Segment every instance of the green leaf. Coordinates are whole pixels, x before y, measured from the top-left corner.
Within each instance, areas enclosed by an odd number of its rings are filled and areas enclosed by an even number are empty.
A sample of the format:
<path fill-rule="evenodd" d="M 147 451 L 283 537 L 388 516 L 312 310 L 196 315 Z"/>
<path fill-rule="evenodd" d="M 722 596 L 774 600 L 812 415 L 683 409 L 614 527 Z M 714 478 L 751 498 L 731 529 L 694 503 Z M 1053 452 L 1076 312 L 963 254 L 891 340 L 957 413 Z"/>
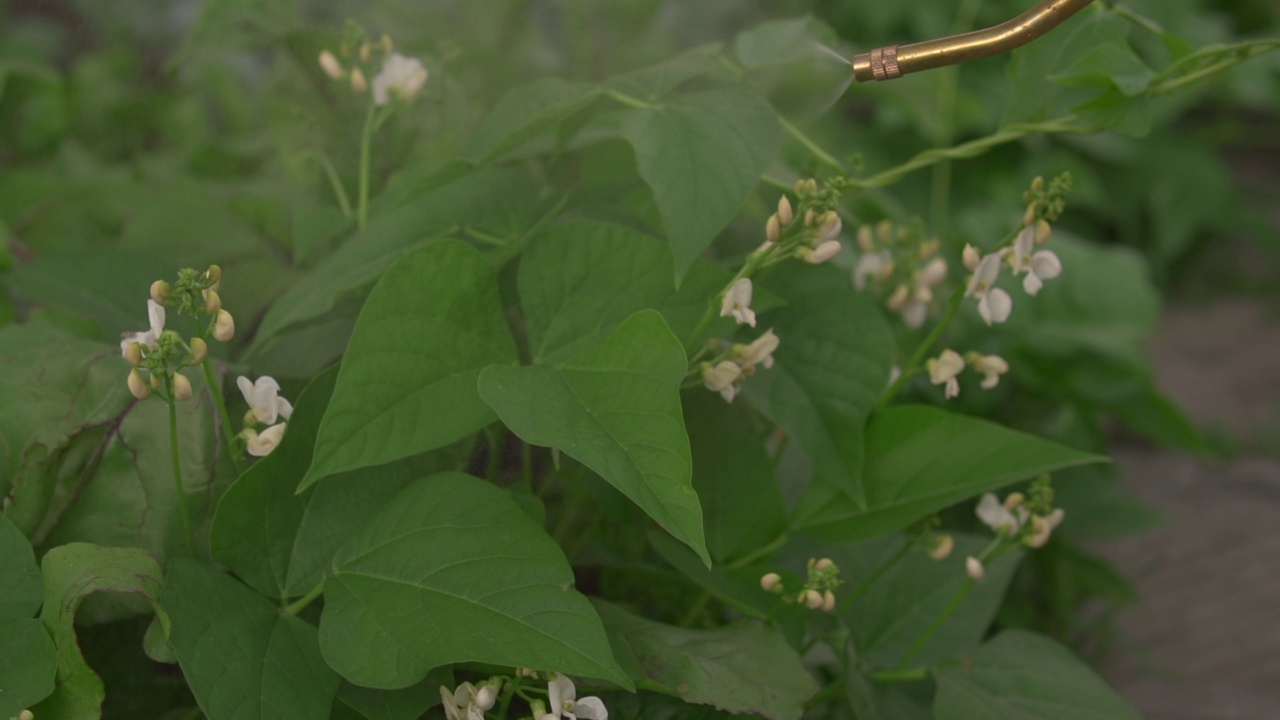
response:
<path fill-rule="evenodd" d="M 991 538 L 955 534 L 955 549 L 945 561 L 938 561 L 919 551 L 911 552 L 896 562 L 843 613 L 862 664 L 873 667 L 892 668 L 908 653 L 918 639 L 944 611 L 967 580 L 964 560 L 969 556 L 979 556 Z M 1013 553 L 987 563 L 985 579 L 974 584 L 947 620 L 923 647 L 912 663 L 916 666 L 932 664 L 978 645 L 993 620 L 1021 557 L 1021 553 Z M 869 577 L 893 557 L 906 541 L 903 537 L 895 536 L 831 550 L 831 557 L 836 560 L 843 574 L 860 581 Z"/>
<path fill-rule="evenodd" d="M 658 555 L 687 579 L 712 596 L 736 609 L 744 615 L 764 619 L 777 605 L 777 597 L 761 589 L 759 580 L 762 574 L 769 571 L 758 566 L 730 567 L 723 564 L 708 568 L 694 552 L 665 533 L 653 530 L 645 534 L 648 542 Z"/>
<path fill-rule="evenodd" d="M 799 525 L 807 531 L 834 542 L 870 538 L 897 530 L 950 505 L 1004 485 L 1068 467 L 1107 460 L 1102 457 L 1079 451 L 982 420 L 955 414 L 929 406 L 896 406 L 876 414 L 867 427 L 866 505 L 860 509 L 844 492 L 817 479 L 797 510 Z"/>
<path fill-rule="evenodd" d="M 0 621 L 32 618 L 40 607 L 43 599 L 43 588 L 41 576 L 31 544 L 18 528 L 5 515 L 0 515 Z"/>
<path fill-rule="evenodd" d="M 440 686 L 455 688 L 452 669 L 446 667 L 432 670 L 423 681 L 410 687 L 394 690 L 377 689 L 358 686 L 344 681 L 338 690 L 338 700 L 355 710 L 369 720 L 414 720 L 420 717 L 429 709 L 441 703 Z"/>
<path fill-rule="evenodd" d="M 776 155 L 781 137 L 776 113 L 762 97 L 746 90 L 728 88 L 687 93 L 661 105 L 632 110 L 623 119 L 622 132 L 635 151 L 638 171 L 653 193 L 675 258 L 675 276 L 678 282 L 693 262 L 737 213 Z"/>
<path fill-rule="evenodd" d="M 1062 73 L 1051 77 L 1054 81 L 1070 87 L 1094 87 L 1106 90 L 1114 87 L 1127 98 L 1137 97 L 1146 91 L 1154 77 L 1153 71 L 1126 45 L 1111 44 L 1098 46 L 1080 58 Z"/>
<path fill-rule="evenodd" d="M 734 42 L 734 53 L 743 66 L 749 69 L 756 69 L 787 64 L 812 58 L 821 46 L 832 43 L 836 37 L 831 28 L 821 21 L 807 15 L 798 18 L 765 22 L 740 34 Z"/>
<path fill-rule="evenodd" d="M 447 445 L 491 423 L 494 415 L 476 393 L 476 380 L 484 366 L 516 361 L 516 349 L 499 300 L 497 282 L 491 267 L 477 250 L 456 241 L 434 241 L 399 260 L 373 290 L 361 313 L 318 433 L 314 461 L 298 490 L 303 490 L 321 478 L 334 473 L 381 464 Z"/>
<path fill-rule="evenodd" d="M 14 718 L 23 710 L 35 706 L 54 692 L 56 675 L 58 667 L 58 654 L 48 632 L 40 620 L 34 618 L 0 619 L 0 636 L 3 640 L 4 653 L 0 653 L 0 718 Z"/>
<path fill-rule="evenodd" d="M 657 102 L 685 83 L 698 78 L 718 73 L 726 74 L 719 46 L 709 45 L 689 49 L 644 68 L 614 76 L 606 81 L 609 88 L 645 101 Z"/>
<path fill-rule="evenodd" d="M 569 118 L 600 96 L 600 88 L 595 84 L 570 82 L 554 77 L 538 79 L 515 88 L 506 93 L 476 130 L 462 156 L 476 163 L 484 162 L 508 152 Z"/>
<path fill-rule="evenodd" d="M 162 572 L 154 557 L 143 550 L 132 548 L 109 548 L 83 543 L 73 543 L 51 549 L 42 560 L 45 594 L 41 620 L 57 649 L 57 670 L 56 691 L 32 710 L 42 718 L 97 718 L 105 695 L 102 681 L 86 662 L 79 649 L 74 626 L 76 612 L 84 598 L 96 592 L 121 593 L 140 595 L 155 604 L 162 580 Z M 167 625 L 167 616 L 163 609 L 155 606 L 162 625 Z"/>
<path fill-rule="evenodd" d="M 761 317 L 760 327 L 772 326 L 780 339 L 774 368 L 758 371 L 744 387 L 748 397 L 772 420 L 787 429 L 813 461 L 815 470 L 830 486 L 840 488 L 854 505 L 861 507 L 872 490 L 863 476 L 864 455 L 864 428 L 868 416 L 887 384 L 894 351 L 893 335 L 879 308 L 867 297 L 853 292 L 844 281 L 834 286 L 827 282 L 834 270 L 803 268 L 808 271 L 810 288 L 801 293 L 784 294 L 789 306 Z"/>
<path fill-rule="evenodd" d="M 1009 102 L 1004 119 L 1005 124 L 1042 121 L 1057 117 L 1097 95 L 1097 91 L 1070 89 L 1063 85 L 1045 83 L 1049 77 L 1061 73 L 1081 58 L 1103 47 L 1126 49 L 1130 23 L 1110 10 L 1098 5 L 1084 10 L 1041 39 L 1015 51 L 1009 68 Z"/>
<path fill-rule="evenodd" d="M 686 702 L 709 705 L 737 714 L 749 713 L 776 720 L 798 720 L 803 715 L 805 702 L 817 692 L 818 686 L 797 655 L 777 630 L 757 621 L 743 621 L 710 630 L 682 628 L 646 620 L 607 603 L 599 603 L 598 607 L 617 652 L 626 658 L 622 664 L 641 670 L 634 679 L 643 686 L 676 695 Z"/>
<path fill-rule="evenodd" d="M 630 687 L 630 683 L 614 661 L 601 625 L 587 599 L 572 589 L 574 575 L 556 543 L 534 524 L 507 493 L 493 485 L 461 473 L 443 473 L 420 480 L 399 493 L 379 517 L 348 541 L 334 560 L 334 573 L 326 582 L 319 640 L 327 662 L 349 680 L 363 686 L 394 689 L 418 683 L 435 667 L 465 661 L 522 667 L 555 668 L 558 672 L 605 679 Z"/>
<path fill-rule="evenodd" d="M 1008 630 L 970 655 L 936 669 L 937 693 L 933 702 L 936 720 L 969 720 L 980 717 L 991 720 L 1138 720 L 1140 715 L 1087 666 L 1054 640 L 1026 631 Z"/>
<path fill-rule="evenodd" d="M 265 718 L 276 720 L 325 720 L 341 679 L 322 659 L 314 627 L 293 616 L 282 614 L 278 607 L 235 580 L 193 559 L 177 558 L 169 563 L 168 575 L 159 599 L 172 617 L 172 644 L 180 665 L 203 713 L 212 720 L 247 720 Z"/>
<path fill-rule="evenodd" d="M 689 546 L 710 566 L 703 531 L 701 507 L 693 486 L 690 451 L 680 406 L 679 391 L 687 366 L 683 347 L 656 311 L 642 311 L 630 317 L 603 344 L 553 365 L 487 368 L 480 376 L 480 394 L 512 431 L 531 444 L 555 447 L 586 465 L 632 500 L 675 537 Z"/>

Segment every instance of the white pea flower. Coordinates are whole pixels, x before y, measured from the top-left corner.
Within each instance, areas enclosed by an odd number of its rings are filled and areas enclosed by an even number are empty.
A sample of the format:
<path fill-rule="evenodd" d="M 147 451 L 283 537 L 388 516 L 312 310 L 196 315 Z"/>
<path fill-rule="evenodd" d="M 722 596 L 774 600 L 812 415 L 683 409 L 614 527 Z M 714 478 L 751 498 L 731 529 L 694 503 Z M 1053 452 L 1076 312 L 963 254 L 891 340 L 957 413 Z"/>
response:
<path fill-rule="evenodd" d="M 997 386 L 1001 376 L 1009 371 L 1009 365 L 1004 359 L 996 355 L 984 355 L 972 351 L 967 357 L 969 365 L 976 371 L 985 376 L 981 384 L 982 389 L 991 389 Z"/>
<path fill-rule="evenodd" d="M 442 701 L 442 706 L 448 720 L 463 720 L 464 715 L 467 720 L 483 720 L 484 712 L 492 708 L 496 699 L 496 695 L 492 687 L 486 684 L 477 689 L 471 682 L 463 682 L 452 694 L 444 685 L 439 688 Z"/>
<path fill-rule="evenodd" d="M 1014 276 L 1026 272 L 1023 282 L 1024 290 L 1030 295 L 1035 296 L 1043 286 L 1043 281 L 1059 276 L 1062 271 L 1061 261 L 1053 251 L 1047 250 L 1033 252 L 1036 242 L 1036 226 L 1028 226 L 1020 232 L 1013 246 L 1012 265 Z"/>
<path fill-rule="evenodd" d="M 904 324 L 913 329 L 917 329 L 923 326 L 928 317 L 930 305 L 933 299 L 933 294 L 931 288 L 920 284 L 910 294 L 909 299 L 904 302 L 900 309 Z"/>
<path fill-rule="evenodd" d="M 405 56 L 398 53 L 392 53 L 386 58 L 380 71 L 373 80 L 373 93 L 375 104 L 380 107 L 389 103 L 392 94 L 405 101 L 411 101 L 421 89 L 428 78 L 428 71 L 419 59 Z"/>
<path fill-rule="evenodd" d="M 966 365 L 963 358 L 953 350 L 945 349 L 938 358 L 934 358 L 927 361 L 926 366 L 931 382 L 936 385 L 945 385 L 945 394 L 948 399 L 957 396 L 960 390 L 957 377 Z"/>
<path fill-rule="evenodd" d="M 1016 512 L 1000 502 L 998 498 L 992 493 L 985 493 L 980 501 L 975 511 L 978 518 L 993 531 L 1011 536 L 1017 533 L 1028 518 L 1028 514 L 1025 508 L 1018 507 Z"/>
<path fill-rule="evenodd" d="M 965 291 L 965 297 L 976 297 L 979 301 L 979 313 L 988 325 L 1001 323 L 1008 319 L 1012 308 L 1012 300 L 1006 291 L 994 286 L 1001 270 L 1002 256 L 999 252 L 983 256 Z"/>
<path fill-rule="evenodd" d="M 279 418 L 285 420 L 290 419 L 293 408 L 287 400 L 279 395 L 279 383 L 269 376 L 263 376 L 252 382 L 246 376 L 239 376 L 237 380 L 237 385 L 250 408 L 250 412 L 256 422 L 271 425 Z"/>
<path fill-rule="evenodd" d="M 709 363 L 702 363 L 702 374 L 706 388 L 720 394 L 726 402 L 732 402 L 738 391 L 738 387 L 734 384 L 742 372 L 741 367 L 735 363 L 727 360 L 721 362 L 714 366 Z"/>
<path fill-rule="evenodd" d="M 122 339 L 120 344 L 122 357 L 129 358 L 128 350 L 131 345 L 136 342 L 149 349 L 154 349 L 160 336 L 164 330 L 166 318 L 165 308 L 153 300 L 148 300 L 148 313 L 150 325 L 150 330 L 126 334 Z"/>
<path fill-rule="evenodd" d="M 853 273 L 853 280 L 855 289 L 861 291 L 865 289 L 869 278 L 873 277 L 882 278 L 892 273 L 894 265 L 891 253 L 885 249 L 878 252 L 865 252 L 859 259 L 855 266 Z"/>
<path fill-rule="evenodd" d="M 804 261 L 815 265 L 822 264 L 834 258 L 841 251 L 842 247 L 838 240 L 828 240 L 821 243 L 814 249 L 803 248 L 797 253 Z"/>
<path fill-rule="evenodd" d="M 574 683 L 564 674 L 552 674 L 548 684 L 548 689 L 550 710 L 542 719 L 566 717 L 570 720 L 607 720 L 608 712 L 600 698 L 592 696 L 577 699 Z"/>
<path fill-rule="evenodd" d="M 260 433 L 252 428 L 247 428 L 240 434 L 245 439 L 247 451 L 255 457 L 263 457 L 270 454 L 280 443 L 284 435 L 287 423 L 281 422 L 267 428 Z"/>
<path fill-rule="evenodd" d="M 737 362 L 744 368 L 749 368 L 758 365 L 762 365 L 766 368 L 771 368 L 774 363 L 772 355 L 779 345 L 781 339 L 770 329 L 748 345 L 735 347 Z"/>
<path fill-rule="evenodd" d="M 733 283 L 723 297 L 721 306 L 720 317 L 733 316 L 738 324 L 745 324 L 755 327 L 756 323 L 756 317 L 750 306 L 753 294 L 753 287 L 750 278 L 740 278 Z"/>

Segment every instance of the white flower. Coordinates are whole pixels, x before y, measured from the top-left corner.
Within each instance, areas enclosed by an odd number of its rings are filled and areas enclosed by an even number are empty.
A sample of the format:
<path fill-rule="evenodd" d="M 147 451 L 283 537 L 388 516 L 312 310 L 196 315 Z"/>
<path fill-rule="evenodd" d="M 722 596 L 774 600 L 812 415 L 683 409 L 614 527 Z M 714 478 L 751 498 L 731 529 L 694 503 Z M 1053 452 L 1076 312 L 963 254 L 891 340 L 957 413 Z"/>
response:
<path fill-rule="evenodd" d="M 891 253 L 885 249 L 878 252 L 866 252 L 859 259 L 855 266 L 853 273 L 854 288 L 860 291 L 866 288 L 868 278 L 873 277 L 881 278 L 892 272 L 894 264 Z"/>
<path fill-rule="evenodd" d="M 732 316 L 740 324 L 745 324 L 755 327 L 756 323 L 755 313 L 750 308 L 753 292 L 752 281 L 748 278 L 740 278 L 733 283 L 723 297 L 721 306 L 720 317 Z"/>
<path fill-rule="evenodd" d="M 389 102 L 393 93 L 402 100 L 409 101 L 413 99 L 428 79 L 428 71 L 419 59 L 407 57 L 398 53 L 393 53 L 385 59 L 382 68 L 373 81 L 373 95 L 376 106 L 384 106 Z"/>
<path fill-rule="evenodd" d="M 573 720 L 580 718 L 587 720 L 607 720 L 608 712 L 600 698 L 592 696 L 577 699 L 574 683 L 564 674 L 552 674 L 548 684 L 548 688 L 550 711 L 544 718 L 552 717 L 557 718 L 564 717 Z"/>
<path fill-rule="evenodd" d="M 1036 242 L 1036 226 L 1028 226 L 1020 232 L 1013 246 L 1012 267 L 1015 276 L 1022 273 L 1028 273 L 1023 281 L 1024 290 L 1030 295 L 1035 296 L 1043 286 L 1043 281 L 1061 275 L 1062 265 L 1056 254 L 1048 249 L 1033 253 Z"/>
<path fill-rule="evenodd" d="M 127 353 L 129 346 L 136 342 L 150 349 L 154 349 L 158 340 L 164 329 L 166 317 L 165 308 L 153 300 L 148 300 L 148 313 L 150 325 L 150 330 L 126 334 L 122 339 L 120 344 L 122 356 L 128 359 Z"/>
<path fill-rule="evenodd" d="M 904 322 L 909 328 L 917 329 L 923 326 L 928 317 L 930 305 L 933 299 L 933 293 L 929 287 L 921 285 L 917 287 L 911 295 L 910 300 L 904 303 L 901 308 L 901 312 Z"/>
<path fill-rule="evenodd" d="M 975 511 L 978 518 L 992 530 L 1010 536 L 1016 534 L 1026 520 L 1028 514 L 1025 508 L 1019 507 L 1016 514 L 1005 505 L 1001 503 L 993 493 L 984 494 Z"/>
<path fill-rule="evenodd" d="M 281 422 L 267 428 L 260 433 L 252 428 L 247 428 L 240 433 L 245 440 L 247 451 L 255 457 L 263 457 L 271 453 L 281 443 L 287 423 Z"/>
<path fill-rule="evenodd" d="M 837 240 L 828 240 L 821 243 L 814 249 L 803 248 L 797 253 L 804 261 L 815 265 L 822 264 L 834 258 L 841 250 L 841 243 Z"/>
<path fill-rule="evenodd" d="M 439 688 L 443 707 L 447 720 L 463 720 L 464 712 L 466 720 L 483 720 L 484 712 L 492 708 L 496 697 L 493 688 L 486 684 L 477 689 L 471 682 L 463 682 L 452 694 L 444 685 Z"/>
<path fill-rule="evenodd" d="M 984 379 L 981 383 L 982 389 L 991 389 L 997 386 L 1001 376 L 1009 371 L 1009 365 L 1004 359 L 996 355 L 984 355 L 972 351 L 967 357 L 969 365 L 976 371 L 984 375 Z"/>
<path fill-rule="evenodd" d="M 239 376 L 237 380 L 237 385 L 251 409 L 251 413 L 256 421 L 268 425 L 274 424 L 278 418 L 286 420 L 290 419 L 293 408 L 289 402 L 278 394 L 280 389 L 278 383 L 269 376 L 263 376 L 253 383 L 246 376 Z"/>
<path fill-rule="evenodd" d="M 702 363 L 702 374 L 706 388 L 719 394 L 728 402 L 732 402 L 737 393 L 738 389 L 734 383 L 739 377 L 742 371 L 741 367 L 735 363 L 727 360 L 721 362 L 714 366 L 709 363 Z"/>
<path fill-rule="evenodd" d="M 958 395 L 959 387 L 957 376 L 965 368 L 965 360 L 953 350 L 947 349 L 938 357 L 927 361 L 926 366 L 931 382 L 936 385 L 945 384 L 945 393 L 947 398 L 952 398 Z"/>
<path fill-rule="evenodd" d="M 766 368 L 771 368 L 774 363 L 772 355 L 779 345 L 780 340 L 770 328 L 758 338 L 748 345 L 739 345 L 735 347 L 737 362 L 744 368 L 754 367 L 756 365 L 762 365 Z"/>
<path fill-rule="evenodd" d="M 1001 253 L 992 253 L 983 257 L 970 281 L 965 293 L 966 297 L 976 297 L 979 301 L 979 313 L 988 325 L 1001 323 L 1008 319 L 1012 308 L 1012 301 L 1007 292 L 994 286 L 1001 270 L 1002 258 Z"/>
<path fill-rule="evenodd" d="M 932 289 L 938 286 L 946 279 L 948 271 L 948 265 L 944 258 L 935 258 L 922 269 L 916 273 L 915 279 L 918 286 Z"/>

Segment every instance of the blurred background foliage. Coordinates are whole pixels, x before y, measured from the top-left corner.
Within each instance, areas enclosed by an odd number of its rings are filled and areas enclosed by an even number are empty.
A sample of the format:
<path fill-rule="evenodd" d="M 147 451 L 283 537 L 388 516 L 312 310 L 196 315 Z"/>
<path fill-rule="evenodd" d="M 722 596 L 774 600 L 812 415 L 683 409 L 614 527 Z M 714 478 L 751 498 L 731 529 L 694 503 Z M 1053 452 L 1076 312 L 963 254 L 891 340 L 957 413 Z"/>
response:
<path fill-rule="evenodd" d="M 875 3 L 845 0 L 382 0 L 372 4 L 336 0 L 0 0 L 0 309 L 0 323 L 48 323 L 78 337 L 109 341 L 139 324 L 141 302 L 123 289 L 144 287 L 176 266 L 218 263 L 228 270 L 222 295 L 235 298 L 240 333 L 228 359 L 299 383 L 339 357 L 363 296 L 360 287 L 335 298 L 324 315 L 291 325 L 287 349 L 276 333 L 253 334 L 272 303 L 331 255 L 352 228 L 335 204 L 320 157 L 329 156 L 339 181 L 353 194 L 362 111 L 321 74 L 314 60 L 351 17 L 376 33 L 390 32 L 402 52 L 423 57 L 432 73 L 426 94 L 380 140 L 374 171 L 388 189 L 376 202 L 395 205 L 397 193 L 445 172 L 498 98 L 515 85 L 546 76 L 601 82 L 644 68 L 658 68 L 622 80 L 634 88 L 680 82 L 689 67 L 718 61 L 699 47 L 733 43 L 740 33 L 767 20 L 813 16 L 807 29 L 843 58 L 878 45 L 928 38 L 999 22 L 1025 9 L 1031 0 L 922 0 Z M 1280 250 L 1266 214 L 1280 190 L 1280 53 L 1260 57 L 1206 82 L 1152 98 L 1108 121 L 1108 133 L 1031 134 L 968 160 L 938 163 L 891 187 L 852 195 L 848 212 L 862 222 L 922 220 L 954 258 L 965 242 L 989 246 L 1016 224 L 1028 178 L 1071 171 L 1076 185 L 1055 246 L 1067 266 L 1086 268 L 1057 280 L 1030 314 L 1021 313 L 997 336 L 968 321 L 973 345 L 1004 355 L 1018 371 L 996 393 L 963 397 L 958 407 L 1082 447 L 1102 451 L 1117 427 L 1193 453 L 1214 449 L 1156 388 L 1141 345 L 1157 323 L 1161 294 L 1250 293 L 1275 302 L 1274 275 Z M 878 85 L 850 86 L 848 69 L 822 49 L 785 58 L 739 38 L 736 53 L 778 110 L 857 176 L 872 176 L 923 151 L 985 137 L 1013 124 L 1053 120 L 1071 108 L 1072 88 L 1044 80 L 1067 71 L 1100 37 L 1067 27 L 1017 53 Z M 1087 548 L 1089 543 L 1139 531 L 1159 519 L 1125 495 L 1107 466 L 1062 473 L 1057 484 L 1070 518 L 1060 539 L 1021 568 L 999 618 L 1004 626 L 1032 626 L 1088 650 L 1105 650 L 1113 611 L 1138 601 L 1127 582 Z M 1131 0 L 1118 9 L 1133 19 L 1097 33 L 1117 33 L 1143 62 L 1162 68 L 1183 48 L 1280 34 L 1280 14 L 1269 0 Z M 623 143 L 603 141 L 558 177 L 490 172 L 445 200 L 482 231 L 524 226 L 543 213 L 511 198 L 544 198 L 546 189 L 605 168 L 634 179 L 635 166 Z M 753 244 L 776 191 L 763 189 L 717 251 L 732 255 Z M 784 161 L 796 173 L 830 172 L 793 141 Z M 580 214 L 612 191 L 607 172 L 573 201 Z M 947 520 L 955 526 L 974 522 L 963 507 Z M 1102 599 L 1102 612 L 1079 612 L 1089 598 Z"/>

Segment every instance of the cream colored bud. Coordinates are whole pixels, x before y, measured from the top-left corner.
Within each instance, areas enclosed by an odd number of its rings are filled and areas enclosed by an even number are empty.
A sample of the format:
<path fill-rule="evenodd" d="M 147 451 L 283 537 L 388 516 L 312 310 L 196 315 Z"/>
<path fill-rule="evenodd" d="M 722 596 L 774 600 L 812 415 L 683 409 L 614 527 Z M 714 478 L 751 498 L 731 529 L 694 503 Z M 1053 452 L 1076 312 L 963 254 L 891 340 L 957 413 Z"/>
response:
<path fill-rule="evenodd" d="M 149 382 L 150 388 L 154 390 L 159 389 L 161 385 L 161 381 L 160 376 L 152 372 L 149 377 Z"/>
<path fill-rule="evenodd" d="M 921 245 L 918 252 L 918 258 L 923 261 L 928 259 L 936 254 L 940 248 L 940 243 L 937 239 L 933 239 L 926 242 Z"/>
<path fill-rule="evenodd" d="M 966 560 L 966 573 L 973 581 L 979 581 L 983 579 L 985 575 L 985 569 L 981 561 L 974 557 L 970 556 Z"/>
<path fill-rule="evenodd" d="M 368 42 L 365 42 L 360 48 L 359 53 L 359 57 L 361 61 L 366 63 L 370 61 L 372 48 Z"/>
<path fill-rule="evenodd" d="M 805 190 L 805 180 L 801 179 L 796 181 L 793 184 L 793 189 L 797 195 L 803 195 Z"/>
<path fill-rule="evenodd" d="M 163 306 L 171 296 L 171 290 L 169 284 L 163 280 L 155 280 L 150 287 L 150 296 L 153 301 Z"/>
<path fill-rule="evenodd" d="M 368 88 L 368 83 L 362 71 L 358 68 L 352 70 L 350 78 L 352 91 L 358 94 L 362 94 L 366 92 Z"/>
<path fill-rule="evenodd" d="M 857 235 L 857 242 L 858 246 L 863 252 L 868 253 L 873 252 L 875 248 L 875 244 L 871 228 L 869 225 L 864 225 L 859 228 Z"/>
<path fill-rule="evenodd" d="M 762 576 L 760 580 L 760 584 L 763 590 L 773 592 L 779 588 L 781 583 L 781 578 L 779 574 L 771 572 Z"/>
<path fill-rule="evenodd" d="M 175 373 L 173 379 L 173 388 L 174 398 L 179 401 L 184 401 L 190 399 L 192 392 L 192 387 L 190 382 L 182 373 Z"/>
<path fill-rule="evenodd" d="M 203 362 L 208 357 L 208 345 L 202 338 L 193 338 L 190 343 L 191 353 L 191 359 L 193 363 L 198 364 Z"/>
<path fill-rule="evenodd" d="M 812 589 L 803 592 L 802 595 L 804 605 L 811 609 L 818 609 L 822 607 L 824 602 L 824 598 L 822 594 L 816 590 Z"/>
<path fill-rule="evenodd" d="M 221 308 L 220 296 L 216 291 L 210 290 L 203 290 L 203 296 L 205 300 L 205 311 L 209 313 L 217 313 Z"/>
<path fill-rule="evenodd" d="M 962 260 L 965 268 L 972 272 L 976 272 L 981 264 L 981 255 L 977 249 L 971 244 L 966 244 L 962 254 Z"/>
<path fill-rule="evenodd" d="M 770 242 L 777 242 L 780 237 L 780 222 L 777 214 L 773 214 L 768 219 L 766 225 L 766 239 Z"/>
<path fill-rule="evenodd" d="M 883 244 L 889 243 L 894 238 L 894 226 L 892 222 L 886 219 L 879 222 L 875 228 L 875 232 L 877 241 Z"/>
<path fill-rule="evenodd" d="M 838 240 L 827 240 L 819 245 L 810 252 L 804 253 L 802 256 L 806 262 L 816 265 L 824 263 L 834 258 L 840 253 L 842 246 Z"/>
<path fill-rule="evenodd" d="M 17 715 L 17 720 L 34 720 L 34 715 L 32 711 L 28 709 L 24 709 Z"/>
<path fill-rule="evenodd" d="M 1042 245 L 1048 242 L 1052 234 L 1052 228 L 1048 221 L 1042 218 L 1036 221 L 1034 238 L 1037 245 Z"/>
<path fill-rule="evenodd" d="M 150 390 L 137 369 L 130 370 L 127 381 L 127 385 L 132 395 L 138 399 L 144 399 L 150 394 Z"/>
<path fill-rule="evenodd" d="M 825 612 L 833 612 L 836 607 L 836 598 L 833 592 L 828 589 L 823 594 L 823 601 L 821 607 Z"/>
<path fill-rule="evenodd" d="M 137 342 L 133 342 L 127 345 L 123 354 L 125 359 L 132 365 L 136 367 L 139 366 L 143 358 L 143 346 Z"/>
<path fill-rule="evenodd" d="M 815 571 L 824 571 L 834 566 L 834 561 L 829 558 L 821 558 L 815 562 L 814 567 Z"/>
<path fill-rule="evenodd" d="M 943 560 L 950 556 L 955 546 L 954 538 L 947 534 L 937 535 L 935 539 L 934 547 L 930 549 L 928 554 L 935 560 Z"/>
<path fill-rule="evenodd" d="M 324 50 L 319 55 L 318 62 L 324 73 L 332 79 L 337 80 L 343 76 L 343 69 L 338 59 L 329 50 Z"/>
<path fill-rule="evenodd" d="M 1004 501 L 1004 505 L 1008 510 L 1013 510 L 1022 505 L 1025 501 L 1025 496 L 1020 492 L 1015 491 L 1009 494 Z"/>
<path fill-rule="evenodd" d="M 925 288 L 933 288 L 938 286 L 946 279 L 948 270 L 947 262 L 942 258 L 935 258 L 928 263 L 918 274 L 918 279 L 921 286 Z"/>
<path fill-rule="evenodd" d="M 815 179 L 810 178 L 805 181 L 805 188 L 806 192 L 810 194 L 814 194 L 818 192 L 818 186 Z"/>
<path fill-rule="evenodd" d="M 777 216 L 783 226 L 790 224 L 794 218 L 793 208 L 788 198 L 784 195 L 778 200 Z"/>
<path fill-rule="evenodd" d="M 1036 219 L 1036 203 L 1032 203 L 1027 206 L 1022 219 L 1023 227 L 1032 225 Z"/>
<path fill-rule="evenodd" d="M 897 311 L 903 308 L 910 298 L 911 292 L 909 287 L 904 284 L 900 284 L 886 302 L 886 307 L 890 310 Z"/>
<path fill-rule="evenodd" d="M 1031 190 L 1035 193 L 1039 193 L 1043 191 L 1045 182 L 1042 176 L 1038 176 L 1033 179 L 1031 186 Z"/>
<path fill-rule="evenodd" d="M 219 265 L 210 265 L 205 274 L 206 278 L 212 282 L 207 288 L 216 292 L 220 289 L 221 270 Z"/>
<path fill-rule="evenodd" d="M 484 684 L 477 690 L 474 701 L 474 705 L 482 711 L 488 711 L 494 706 L 496 699 L 496 692 L 493 686 L 489 684 Z"/>
<path fill-rule="evenodd" d="M 817 215 L 813 209 L 808 209 L 805 213 L 803 221 L 803 225 L 806 227 L 812 227 L 817 219 Z"/>
<path fill-rule="evenodd" d="M 816 236 L 822 240 L 831 240 L 836 238 L 840 233 L 842 226 L 842 222 L 839 216 L 833 211 L 827 211 L 820 219 L 820 225 Z"/>
<path fill-rule="evenodd" d="M 221 342 L 226 342 L 230 340 L 234 337 L 235 330 L 234 319 L 228 311 L 221 309 L 217 311 L 213 336 Z"/>

